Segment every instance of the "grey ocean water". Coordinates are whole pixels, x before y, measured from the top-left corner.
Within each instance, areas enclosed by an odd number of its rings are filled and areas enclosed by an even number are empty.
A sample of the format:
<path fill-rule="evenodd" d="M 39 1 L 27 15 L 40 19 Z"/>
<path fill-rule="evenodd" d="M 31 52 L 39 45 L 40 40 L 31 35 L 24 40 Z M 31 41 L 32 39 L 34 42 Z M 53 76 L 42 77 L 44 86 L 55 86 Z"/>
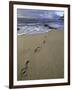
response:
<path fill-rule="evenodd" d="M 17 34 L 30 34 L 43 33 L 47 32 L 53 29 L 59 30 L 63 30 L 64 26 L 64 20 L 56 20 L 52 21 L 42 20 L 37 21 L 39 20 L 35 21 L 37 20 L 32 21 L 34 20 L 29 20 L 29 21 L 25 19 L 23 20 L 19 18 L 18 20 L 17 27 Z"/>

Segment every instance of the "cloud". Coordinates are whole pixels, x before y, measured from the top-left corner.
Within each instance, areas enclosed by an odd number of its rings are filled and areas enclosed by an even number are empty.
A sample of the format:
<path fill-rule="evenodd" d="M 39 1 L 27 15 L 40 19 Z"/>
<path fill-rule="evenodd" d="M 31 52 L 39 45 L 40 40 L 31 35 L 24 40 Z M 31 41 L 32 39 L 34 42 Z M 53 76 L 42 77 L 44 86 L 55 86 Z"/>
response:
<path fill-rule="evenodd" d="M 49 19 L 59 18 L 59 14 L 58 11 L 54 10 L 39 10 L 35 9 L 37 10 L 31 9 L 18 9 L 17 12 L 17 17 L 20 18 L 35 18 L 46 19 L 44 18 Z"/>
<path fill-rule="evenodd" d="M 56 14 L 60 16 L 63 16 L 64 15 L 64 11 L 56 11 Z"/>

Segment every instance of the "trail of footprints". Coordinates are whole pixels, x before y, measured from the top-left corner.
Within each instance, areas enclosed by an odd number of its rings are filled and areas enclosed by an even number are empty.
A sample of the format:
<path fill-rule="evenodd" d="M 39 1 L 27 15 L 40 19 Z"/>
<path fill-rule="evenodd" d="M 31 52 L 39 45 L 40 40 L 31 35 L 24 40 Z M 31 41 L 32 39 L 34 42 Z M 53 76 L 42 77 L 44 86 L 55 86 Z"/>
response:
<path fill-rule="evenodd" d="M 28 78 L 28 70 L 30 62 L 30 60 L 25 60 L 24 66 L 21 68 L 20 72 L 21 78 L 22 78 L 27 80 Z M 42 47 L 44 46 L 45 43 L 46 45 L 46 40 L 47 36 L 44 36 L 44 40 L 43 40 L 41 45 L 36 47 L 33 52 L 33 57 L 34 55 L 34 54 L 40 52 Z M 43 45 L 42 46 L 42 44 L 43 44 Z M 32 56 L 31 57 L 32 59 Z"/>
<path fill-rule="evenodd" d="M 22 79 L 23 77 L 26 78 L 28 77 L 27 69 L 28 71 L 28 64 L 30 63 L 28 59 L 25 63 L 24 67 L 22 68 L 21 69 L 21 73 Z"/>

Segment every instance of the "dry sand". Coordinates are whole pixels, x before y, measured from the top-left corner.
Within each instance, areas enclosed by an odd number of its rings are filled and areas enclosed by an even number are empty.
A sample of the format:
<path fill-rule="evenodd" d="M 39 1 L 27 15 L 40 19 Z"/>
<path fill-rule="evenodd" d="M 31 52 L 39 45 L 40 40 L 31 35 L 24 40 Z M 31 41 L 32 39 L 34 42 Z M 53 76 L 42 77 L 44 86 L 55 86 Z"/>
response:
<path fill-rule="evenodd" d="M 51 30 L 53 31 L 49 31 L 48 33 L 39 34 L 27 35 L 18 35 L 17 38 L 17 68 L 18 66 L 17 71 L 17 79 L 20 80 L 29 80 L 48 79 L 63 78 L 64 76 L 64 31 L 62 30 Z"/>

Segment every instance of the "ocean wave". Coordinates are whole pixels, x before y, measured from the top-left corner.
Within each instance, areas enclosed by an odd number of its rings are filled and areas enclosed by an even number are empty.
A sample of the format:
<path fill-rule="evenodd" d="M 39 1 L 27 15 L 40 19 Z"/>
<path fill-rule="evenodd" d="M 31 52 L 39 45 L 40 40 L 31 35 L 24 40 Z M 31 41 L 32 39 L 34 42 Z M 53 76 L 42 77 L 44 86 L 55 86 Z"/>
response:
<path fill-rule="evenodd" d="M 43 33 L 48 32 L 53 29 L 59 29 L 64 27 L 63 23 L 48 23 L 44 24 L 40 23 L 21 23 L 23 24 L 18 24 L 17 29 L 17 33 L 18 35 L 25 34 L 37 34 L 35 33 L 39 34 L 37 33 Z"/>
<path fill-rule="evenodd" d="M 25 26 L 21 27 L 17 27 L 20 29 L 16 32 L 19 34 L 28 34 L 41 33 L 48 32 L 49 30 L 49 28 L 48 27 L 40 26 Z"/>

